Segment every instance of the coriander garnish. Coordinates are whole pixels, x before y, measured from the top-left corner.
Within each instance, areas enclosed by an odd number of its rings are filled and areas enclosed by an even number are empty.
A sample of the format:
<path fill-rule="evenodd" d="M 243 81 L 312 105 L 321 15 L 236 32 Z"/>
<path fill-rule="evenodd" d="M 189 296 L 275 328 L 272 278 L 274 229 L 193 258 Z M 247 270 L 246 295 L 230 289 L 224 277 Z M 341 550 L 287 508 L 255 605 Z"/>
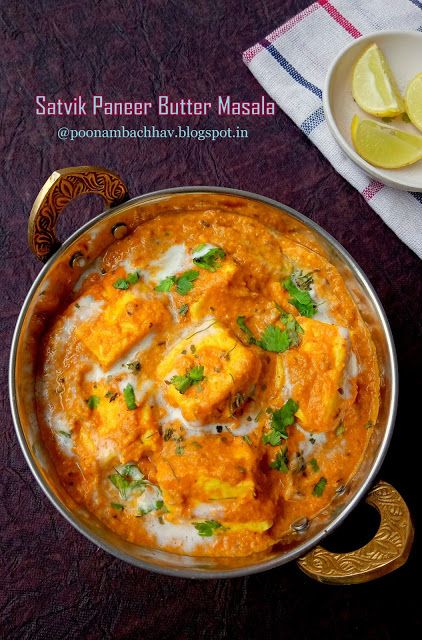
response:
<path fill-rule="evenodd" d="M 300 341 L 300 337 L 304 332 L 303 328 L 299 324 L 296 320 L 293 315 L 286 312 L 276 303 L 276 307 L 280 313 L 280 319 L 283 324 L 289 339 L 289 347 L 298 346 Z"/>
<path fill-rule="evenodd" d="M 129 384 L 124 388 L 123 393 L 124 397 L 128 410 L 133 410 L 137 408 L 134 390 L 133 385 Z"/>
<path fill-rule="evenodd" d="M 225 258 L 226 255 L 223 249 L 219 247 L 211 247 L 206 253 L 197 257 L 194 257 L 193 261 L 195 265 L 211 272 L 215 272 L 221 265 L 221 260 Z M 206 246 L 206 244 L 202 244 L 194 249 L 193 254 L 198 253 L 203 250 Z"/>
<path fill-rule="evenodd" d="M 186 315 L 189 309 L 189 305 L 187 303 L 183 303 L 185 304 L 182 304 L 179 310 L 179 315 L 184 316 Z"/>
<path fill-rule="evenodd" d="M 91 395 L 86 401 L 89 408 L 89 409 L 93 410 L 97 408 L 100 402 L 100 397 L 96 395 Z"/>
<path fill-rule="evenodd" d="M 284 473 L 288 473 L 288 455 L 287 446 L 286 446 L 276 454 L 275 460 L 269 464 L 271 468 Z"/>
<path fill-rule="evenodd" d="M 176 281 L 176 276 L 168 276 L 159 283 L 155 288 L 156 291 L 163 292 L 169 292 L 175 283 Z"/>
<path fill-rule="evenodd" d="M 143 474 L 139 469 L 135 463 L 128 463 L 115 469 L 116 473 L 112 474 L 108 477 L 109 479 L 119 492 L 121 498 L 125 501 L 128 497 L 129 493 L 138 488 L 144 491 L 146 486 L 150 484 L 145 478 Z"/>
<path fill-rule="evenodd" d="M 282 331 L 279 327 L 274 325 L 269 325 L 264 331 L 258 343 L 258 346 L 267 351 L 278 353 L 284 352 L 289 349 L 290 343 L 288 335 L 286 331 Z"/>
<path fill-rule="evenodd" d="M 108 401 L 111 402 L 112 402 L 117 398 L 118 394 L 117 392 L 107 391 L 107 392 L 104 397 L 110 400 Z"/>
<path fill-rule="evenodd" d="M 196 529 L 198 533 L 201 537 L 210 537 L 214 535 L 215 531 L 219 529 L 226 530 L 220 522 L 213 520 L 206 520 L 208 521 L 192 523 Z"/>
<path fill-rule="evenodd" d="M 136 284 L 140 278 L 139 274 L 136 270 L 135 272 L 130 273 L 124 278 L 119 278 L 113 283 L 113 287 L 120 290 L 125 290 L 129 289 L 130 285 Z"/>
<path fill-rule="evenodd" d="M 195 280 L 199 277 L 199 272 L 194 270 L 190 270 L 183 273 L 179 276 L 168 276 L 158 284 L 155 288 L 157 291 L 164 292 L 169 292 L 176 284 L 176 291 L 181 295 L 185 295 L 190 292 L 194 285 Z"/>
<path fill-rule="evenodd" d="M 249 345 L 250 344 L 257 344 L 257 340 L 254 335 L 253 333 L 247 325 L 245 316 L 238 316 L 236 320 L 237 323 L 241 330 L 247 335 Z"/>
<path fill-rule="evenodd" d="M 311 296 L 307 290 L 299 287 L 301 283 L 300 278 L 305 278 L 309 277 L 309 273 L 303 276 L 300 271 L 298 277 L 295 272 L 287 279 L 282 282 L 283 286 L 288 292 L 290 294 L 289 303 L 296 307 L 300 314 L 305 317 L 311 318 L 317 313 L 317 305 L 313 300 Z"/>
<path fill-rule="evenodd" d="M 269 352 L 281 353 L 293 346 L 297 346 L 299 342 L 298 333 L 304 331 L 297 322 L 289 319 L 289 313 L 282 317 L 288 325 L 283 331 L 278 325 L 270 325 L 266 327 L 261 336 L 260 339 L 256 338 L 251 330 L 247 325 L 244 316 L 237 316 L 237 323 L 241 330 L 247 335 L 248 343 L 256 345 Z"/>
<path fill-rule="evenodd" d="M 321 477 L 313 489 L 313 495 L 317 497 L 321 497 L 324 491 L 327 484 L 327 481 L 325 477 Z"/>
<path fill-rule="evenodd" d="M 271 416 L 270 431 L 263 434 L 262 438 L 263 444 L 269 444 L 273 446 L 276 446 L 280 444 L 282 439 L 288 439 L 287 427 L 293 424 L 295 419 L 295 414 L 298 410 L 299 406 L 293 399 L 289 399 L 280 409 L 274 410 L 268 407 L 267 411 Z"/>
<path fill-rule="evenodd" d="M 120 511 L 124 510 L 124 506 L 123 505 L 119 503 L 111 502 L 110 504 L 112 508 L 118 511 Z"/>
<path fill-rule="evenodd" d="M 171 378 L 170 381 L 181 394 L 183 394 L 192 386 L 200 382 L 205 379 L 204 372 L 204 366 L 198 365 L 193 367 L 183 375 L 176 375 Z"/>
<path fill-rule="evenodd" d="M 315 472 L 319 471 L 319 466 L 317 460 L 314 458 L 313 458 L 309 461 L 313 471 Z"/>

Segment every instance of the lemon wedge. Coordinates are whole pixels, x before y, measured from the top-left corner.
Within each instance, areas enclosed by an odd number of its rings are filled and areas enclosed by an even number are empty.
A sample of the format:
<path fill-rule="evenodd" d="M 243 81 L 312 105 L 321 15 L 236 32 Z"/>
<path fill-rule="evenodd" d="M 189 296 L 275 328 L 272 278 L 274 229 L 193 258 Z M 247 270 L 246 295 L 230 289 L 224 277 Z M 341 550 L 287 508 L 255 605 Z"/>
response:
<path fill-rule="evenodd" d="M 422 73 L 418 73 L 408 85 L 405 98 L 406 102 L 406 107 L 407 113 L 411 121 L 416 127 L 422 131 Z"/>
<path fill-rule="evenodd" d="M 376 44 L 372 44 L 361 56 L 356 62 L 353 73 L 352 86 L 352 93 L 355 100 L 360 107 L 366 112 L 372 115 L 382 117 L 394 117 L 404 112 L 405 110 L 404 102 L 401 96 L 390 68 L 382 52 Z"/>
<path fill-rule="evenodd" d="M 415 163 L 422 158 L 422 136 L 413 135 L 398 129 L 369 120 L 361 120 L 355 115 L 352 121 L 351 132 L 353 144 L 359 155 L 372 165 L 379 167 L 390 169 L 400 168 Z"/>

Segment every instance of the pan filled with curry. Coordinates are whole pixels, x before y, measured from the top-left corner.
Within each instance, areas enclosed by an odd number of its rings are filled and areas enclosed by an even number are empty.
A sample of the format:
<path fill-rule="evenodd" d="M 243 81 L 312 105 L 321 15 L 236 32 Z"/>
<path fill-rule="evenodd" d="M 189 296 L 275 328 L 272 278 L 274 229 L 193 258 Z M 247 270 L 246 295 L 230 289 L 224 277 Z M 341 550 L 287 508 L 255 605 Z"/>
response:
<path fill-rule="evenodd" d="M 321 581 L 348 583 L 370 580 L 396 568 L 408 558 L 413 532 L 409 511 L 398 492 L 385 482 L 373 483 L 387 449 L 394 422 L 397 396 L 396 358 L 391 334 L 382 308 L 366 277 L 338 243 L 311 221 L 287 207 L 253 194 L 226 189 L 196 187 L 167 190 L 128 200 L 126 188 L 118 176 L 101 168 L 79 167 L 55 172 L 41 191 L 30 214 L 29 245 L 46 264 L 29 292 L 16 328 L 10 366 L 11 403 L 19 441 L 36 479 L 60 512 L 92 541 L 115 555 L 138 566 L 165 573 L 190 577 L 229 577 L 262 571 L 296 558 L 303 571 Z M 367 545 L 349 554 L 334 554 L 316 544 L 339 524 L 365 494 L 381 514 L 379 531 Z M 83 193 L 98 193 L 109 208 L 59 246 L 55 233 L 56 220 L 66 204 Z"/>

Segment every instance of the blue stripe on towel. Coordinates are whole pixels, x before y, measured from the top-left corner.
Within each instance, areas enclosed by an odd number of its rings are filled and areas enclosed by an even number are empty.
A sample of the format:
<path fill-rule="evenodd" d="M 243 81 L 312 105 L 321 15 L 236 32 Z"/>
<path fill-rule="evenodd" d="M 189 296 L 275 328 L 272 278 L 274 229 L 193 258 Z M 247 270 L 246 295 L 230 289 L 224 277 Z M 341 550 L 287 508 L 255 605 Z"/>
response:
<path fill-rule="evenodd" d="M 416 6 L 421 9 L 422 9 L 422 2 L 419 0 L 410 0 L 410 2 L 411 2 Z"/>
<path fill-rule="evenodd" d="M 264 39 L 261 43 L 266 49 L 280 65 L 281 67 L 285 69 L 294 80 L 313 93 L 322 100 L 322 93 L 321 89 L 304 78 L 281 54 L 269 41 Z"/>
<path fill-rule="evenodd" d="M 300 126 L 301 130 L 307 135 L 309 136 L 313 130 L 321 124 L 325 120 L 323 107 L 321 106 L 307 117 Z"/>
<path fill-rule="evenodd" d="M 410 192 L 413 197 L 421 204 L 422 204 L 422 192 Z"/>

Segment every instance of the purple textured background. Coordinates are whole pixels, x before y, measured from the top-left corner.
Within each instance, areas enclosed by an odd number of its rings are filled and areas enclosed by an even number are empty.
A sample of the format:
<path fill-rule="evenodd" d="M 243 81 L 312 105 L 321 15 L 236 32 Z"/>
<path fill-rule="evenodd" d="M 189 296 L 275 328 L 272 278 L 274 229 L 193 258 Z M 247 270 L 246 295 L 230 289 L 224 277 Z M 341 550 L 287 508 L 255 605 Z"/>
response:
<path fill-rule="evenodd" d="M 326 228 L 350 251 L 371 279 L 389 316 L 396 342 L 401 376 L 400 404 L 395 434 L 381 475 L 402 491 L 415 517 L 420 497 L 420 412 L 417 392 L 421 366 L 420 331 L 421 270 L 419 260 L 406 248 L 279 109 L 275 118 L 223 119 L 216 116 L 184 119 L 183 125 L 217 127 L 242 124 L 250 130 L 249 140 L 227 142 L 86 140 L 63 143 L 55 138 L 59 120 L 34 116 L 34 95 L 44 93 L 52 99 L 103 93 L 111 99 L 154 98 L 160 93 L 208 100 L 226 92 L 239 99 L 259 98 L 261 89 L 241 61 L 241 51 L 306 6 L 308 0 L 190 0 L 120 1 L 3 0 L 0 4 L 1 67 L 2 71 L 0 133 L 5 166 L 0 177 L 2 199 L 0 237 L 2 247 L 1 308 L 1 374 L 2 430 L 0 520 L 2 561 L 0 571 L 0 636 L 4 638 L 146 638 L 186 639 L 358 637 L 394 639 L 403 627 L 420 628 L 420 606 L 410 580 L 416 579 L 416 547 L 405 567 L 378 582 L 355 587 L 334 588 L 313 583 L 292 564 L 265 574 L 228 581 L 199 582 L 153 575 L 120 562 L 85 540 L 55 511 L 32 478 L 15 437 L 9 410 L 6 375 L 11 336 L 23 299 L 41 265 L 32 257 L 26 243 L 27 216 L 39 188 L 55 168 L 95 163 L 115 170 L 125 179 L 132 195 L 165 187 L 194 183 L 227 186 L 258 192 L 295 207 Z M 327 544 L 331 549 L 346 550 L 364 543 L 377 523 L 368 507 L 360 507 Z M 96 198 L 88 198 L 70 207 L 60 227 L 63 237 L 100 209 Z M 136 126 L 136 119 L 65 118 L 59 124 L 71 127 Z M 171 127 L 178 122 L 151 116 L 145 124 Z"/>

